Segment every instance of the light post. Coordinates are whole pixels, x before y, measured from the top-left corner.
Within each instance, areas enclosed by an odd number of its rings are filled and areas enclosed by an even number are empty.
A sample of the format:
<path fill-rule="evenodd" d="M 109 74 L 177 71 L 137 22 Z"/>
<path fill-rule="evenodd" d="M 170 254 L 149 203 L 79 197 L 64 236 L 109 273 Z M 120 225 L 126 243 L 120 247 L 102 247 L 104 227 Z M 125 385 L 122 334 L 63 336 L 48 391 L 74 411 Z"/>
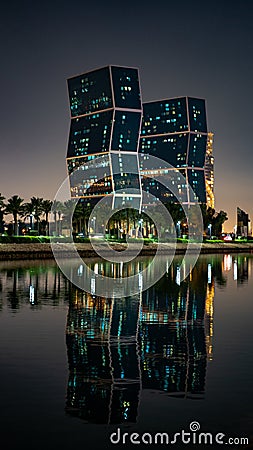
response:
<path fill-rule="evenodd" d="M 209 235 L 211 239 L 212 233 L 211 228 L 212 230 L 212 224 L 208 224 Z"/>
<path fill-rule="evenodd" d="M 181 233 L 181 222 L 179 221 L 177 221 L 177 237 L 180 237 Z"/>
<path fill-rule="evenodd" d="M 30 214 L 30 225 L 32 231 L 34 228 L 34 223 L 33 219 L 34 215 L 34 212 Z"/>
<path fill-rule="evenodd" d="M 142 228 L 143 220 L 142 217 L 139 221 L 139 237 L 143 237 L 142 234 Z"/>
<path fill-rule="evenodd" d="M 90 223 L 89 230 L 89 235 L 93 234 L 93 235 L 95 234 L 96 224 L 96 217 L 92 217 L 89 222 Z"/>
<path fill-rule="evenodd" d="M 62 233 L 62 226 L 63 218 L 61 215 L 59 222 L 59 234 L 61 237 Z"/>

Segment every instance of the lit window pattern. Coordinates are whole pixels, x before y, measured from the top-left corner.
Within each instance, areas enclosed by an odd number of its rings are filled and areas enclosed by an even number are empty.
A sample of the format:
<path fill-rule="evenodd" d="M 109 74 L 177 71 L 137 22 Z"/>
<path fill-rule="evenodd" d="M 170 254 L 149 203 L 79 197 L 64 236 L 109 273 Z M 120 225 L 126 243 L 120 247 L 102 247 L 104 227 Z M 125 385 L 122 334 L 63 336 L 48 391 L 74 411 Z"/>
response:
<path fill-rule="evenodd" d="M 103 175 L 104 173 L 109 174 L 109 158 L 108 154 L 104 154 L 106 155 L 93 155 L 81 157 L 67 159 L 69 173 L 71 173 L 75 170 L 79 168 L 81 168 L 79 170 L 87 171 L 87 170 L 91 171 L 96 169 L 97 173 L 97 177 L 98 176 L 102 174 Z"/>
<path fill-rule="evenodd" d="M 100 155 L 93 155 L 81 158 L 72 158 L 67 160 L 68 166 L 68 172 L 70 173 L 74 172 L 70 178 L 71 197 L 94 196 L 111 194 L 112 190 L 112 183 L 109 166 L 109 162 L 108 153 L 103 157 Z"/>
<path fill-rule="evenodd" d="M 111 70 L 112 72 L 112 76 L 114 95 L 115 107 L 123 108 L 136 109 L 142 110 L 139 83 L 138 74 L 138 70 L 133 68 L 128 68 L 118 67 L 112 66 Z"/>
<path fill-rule="evenodd" d="M 97 180 L 95 176 L 94 179 L 87 179 L 81 180 L 83 181 L 79 183 L 75 183 L 73 186 L 71 182 L 71 191 L 72 197 L 79 197 L 102 196 L 110 194 L 112 192 L 111 177 L 106 177 L 103 179 Z"/>
<path fill-rule="evenodd" d="M 191 134 L 190 137 L 190 141 L 188 159 L 188 166 L 197 167 L 203 167 L 204 169 L 206 151 L 207 137 L 207 135 L 201 134 Z"/>
<path fill-rule="evenodd" d="M 207 202 L 207 206 L 213 208 L 215 207 L 214 188 L 214 167 L 213 146 L 213 133 L 209 132 L 208 134 L 207 143 L 206 153 L 205 164 L 205 178 L 206 184 Z"/>
<path fill-rule="evenodd" d="M 85 116 L 80 118 L 72 119 L 70 133 L 67 157 L 78 156 L 82 156 L 96 153 L 109 152 L 109 147 L 111 130 L 112 120 L 112 111 L 108 111 L 100 113 Z"/>
<path fill-rule="evenodd" d="M 114 182 L 115 190 L 121 190 L 122 193 L 126 188 L 128 193 L 131 193 L 131 189 L 133 189 L 132 193 L 139 193 L 136 190 L 140 191 L 140 183 L 138 167 L 138 163 L 137 154 L 112 153 L 111 156 L 112 169 Z"/>
<path fill-rule="evenodd" d="M 186 98 L 177 98 L 175 99 L 171 99 L 158 102 L 146 103 L 143 106 L 143 115 L 141 136 L 151 135 L 171 133 L 176 132 L 180 132 L 188 130 L 187 114 L 186 103 Z"/>
<path fill-rule="evenodd" d="M 206 133 L 207 131 L 206 111 L 205 106 L 205 100 L 201 99 L 189 98 L 188 99 L 189 116 L 190 124 L 190 130 L 193 131 L 198 132 L 202 132 Z"/>
<path fill-rule="evenodd" d="M 115 174 L 113 175 L 115 191 L 119 191 L 120 190 L 123 194 L 127 188 L 127 192 L 130 193 L 132 188 L 134 191 L 132 193 L 135 193 L 135 190 L 139 190 L 140 189 L 139 176 L 135 174 L 127 173 L 128 172 L 121 174 Z"/>
<path fill-rule="evenodd" d="M 140 113 L 120 111 L 115 111 L 115 118 L 114 122 L 111 149 L 114 150 L 132 151 L 137 152 L 138 148 L 139 131 L 140 127 L 141 115 Z"/>
<path fill-rule="evenodd" d="M 111 153 L 111 161 L 114 174 L 115 173 L 119 173 L 128 172 L 136 174 L 138 174 L 138 155 L 136 154 L 127 154 L 123 152 L 119 152 L 115 153 Z"/>
<path fill-rule="evenodd" d="M 142 172 L 142 189 L 148 193 L 152 194 L 156 198 L 160 200 L 165 203 L 172 201 L 183 203 L 185 203 L 188 201 L 186 175 L 186 170 L 181 170 L 177 172 L 176 170 L 161 170 L 158 175 L 156 172 L 154 175 L 156 179 L 152 179 L 152 174 L 146 175 Z M 173 192 L 175 192 L 175 197 L 172 193 L 165 185 L 173 187 Z M 183 176 L 185 181 L 183 182 L 180 176 L 180 172 Z"/>
<path fill-rule="evenodd" d="M 69 97 L 71 113 L 72 117 L 78 116 L 113 107 L 112 106 L 112 95 L 111 88 L 109 66 L 101 69 L 97 70 L 72 78 L 68 80 Z"/>
<path fill-rule="evenodd" d="M 205 203 L 206 201 L 206 196 L 205 179 L 204 170 L 190 169 L 188 169 L 188 178 L 190 186 L 191 186 L 193 191 L 197 198 L 200 203 Z M 194 195 L 190 191 L 190 202 L 195 201 Z"/>
<path fill-rule="evenodd" d="M 132 197 L 131 194 L 127 196 L 125 196 L 119 197 L 115 196 L 114 204 L 114 208 L 117 209 L 117 208 L 122 209 L 122 207 L 128 208 L 132 208 L 138 210 L 140 209 L 140 199 L 137 197 Z"/>
<path fill-rule="evenodd" d="M 140 143 L 140 153 L 146 153 L 164 160 L 173 166 L 178 168 L 181 167 L 186 166 L 187 162 L 186 160 L 187 154 L 188 136 L 185 132 L 185 134 L 172 135 L 162 136 L 158 136 L 147 138 L 141 138 Z"/>

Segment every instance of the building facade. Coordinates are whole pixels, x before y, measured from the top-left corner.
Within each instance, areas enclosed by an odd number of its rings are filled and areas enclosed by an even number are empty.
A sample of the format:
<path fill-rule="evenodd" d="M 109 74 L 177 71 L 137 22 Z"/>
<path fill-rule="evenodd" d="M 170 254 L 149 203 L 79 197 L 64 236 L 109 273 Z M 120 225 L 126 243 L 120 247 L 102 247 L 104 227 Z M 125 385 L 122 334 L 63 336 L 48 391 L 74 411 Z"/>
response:
<path fill-rule="evenodd" d="M 174 183 L 177 187 L 177 192 L 176 199 L 162 184 L 144 176 L 143 181 L 143 185 L 144 189 L 165 202 L 172 201 L 188 204 L 197 200 L 200 203 L 206 203 L 205 170 L 205 160 L 207 141 L 207 128 L 205 100 L 187 97 L 181 97 L 146 103 L 143 104 L 143 116 L 140 145 L 140 153 L 154 156 L 163 160 L 171 166 L 171 176 L 175 178 Z M 166 178 L 168 171 L 167 167 L 161 167 L 160 176 L 163 172 Z M 182 177 L 177 176 L 177 172 L 183 175 L 186 183 L 182 183 Z M 192 191 L 188 188 L 192 186 Z"/>
<path fill-rule="evenodd" d="M 215 208 L 214 184 L 214 166 L 213 145 L 213 133 L 209 132 L 207 138 L 207 145 L 205 161 L 205 174 L 206 196 L 206 201 L 207 207 Z"/>
<path fill-rule="evenodd" d="M 70 180 L 71 196 L 93 204 L 106 195 L 112 194 L 113 208 L 119 204 L 128 202 L 140 204 L 141 192 L 138 159 L 138 150 L 142 111 L 142 106 L 140 90 L 138 69 L 114 66 L 109 66 L 68 79 L 68 84 L 71 118 L 71 123 L 68 146 L 67 159 L 68 173 L 71 174 L 75 169 L 75 175 Z M 123 193 L 127 186 L 128 194 Z M 129 192 L 133 192 L 129 199 Z"/>

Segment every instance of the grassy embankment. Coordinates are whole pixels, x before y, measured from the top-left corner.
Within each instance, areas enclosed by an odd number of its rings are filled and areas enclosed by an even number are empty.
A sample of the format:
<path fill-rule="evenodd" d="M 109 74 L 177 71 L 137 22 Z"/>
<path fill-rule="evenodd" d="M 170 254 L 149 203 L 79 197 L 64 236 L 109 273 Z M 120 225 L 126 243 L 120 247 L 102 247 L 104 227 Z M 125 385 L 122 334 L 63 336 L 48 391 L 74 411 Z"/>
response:
<path fill-rule="evenodd" d="M 50 242 L 50 238 L 45 236 L 0 236 L 0 260 L 45 259 L 49 259 L 53 258 L 53 254 Z M 242 241 L 238 240 L 227 242 L 216 240 L 206 240 L 202 244 L 201 249 L 201 253 L 253 253 L 253 241 Z M 143 239 L 143 247 L 140 253 L 142 255 L 152 255 L 156 253 L 158 244 L 160 248 L 164 253 L 169 253 L 174 252 L 174 243 L 167 242 L 156 244 L 158 243 L 151 239 Z M 75 243 L 77 250 L 82 257 L 93 257 L 97 255 L 88 238 L 78 238 Z M 111 247 L 119 252 L 125 250 L 128 245 L 122 240 L 114 240 L 107 242 Z M 176 254 L 184 254 L 189 244 L 186 239 L 177 239 Z M 60 237 L 55 237 L 51 240 L 60 244 L 66 242 L 71 240 Z M 191 252 L 199 251 L 199 243 L 191 243 L 190 248 Z M 101 245 L 106 246 L 106 243 L 100 240 Z M 137 242 L 138 240 L 133 239 L 132 242 Z M 63 245 L 62 251 L 66 251 Z"/>

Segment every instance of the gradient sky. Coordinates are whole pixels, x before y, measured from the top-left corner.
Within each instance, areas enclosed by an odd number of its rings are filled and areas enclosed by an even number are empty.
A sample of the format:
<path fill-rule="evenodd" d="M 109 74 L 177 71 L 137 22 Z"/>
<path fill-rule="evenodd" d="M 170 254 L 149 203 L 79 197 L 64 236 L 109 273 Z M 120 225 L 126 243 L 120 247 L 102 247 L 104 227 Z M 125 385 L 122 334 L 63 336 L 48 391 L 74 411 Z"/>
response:
<path fill-rule="evenodd" d="M 240 206 L 253 217 L 252 197 L 253 189 L 252 169 L 253 165 L 252 133 L 253 65 L 253 1 L 234 2 L 226 1 L 154 1 L 152 5 L 130 0 L 105 2 L 89 0 L 51 1 L 33 1 L 6 2 L 1 5 L 0 32 L 1 65 L 0 78 L 1 93 L 0 128 L 0 191 L 6 198 L 17 193 L 27 201 L 32 195 L 52 199 L 66 175 L 65 160 L 70 121 L 66 78 L 108 64 L 123 65 L 139 67 L 143 101 L 147 101 L 170 97 L 187 95 L 205 98 L 207 102 L 208 128 L 214 132 L 215 179 L 216 209 L 228 211 L 229 219 L 226 228 L 230 232 L 236 221 L 236 206 Z"/>

